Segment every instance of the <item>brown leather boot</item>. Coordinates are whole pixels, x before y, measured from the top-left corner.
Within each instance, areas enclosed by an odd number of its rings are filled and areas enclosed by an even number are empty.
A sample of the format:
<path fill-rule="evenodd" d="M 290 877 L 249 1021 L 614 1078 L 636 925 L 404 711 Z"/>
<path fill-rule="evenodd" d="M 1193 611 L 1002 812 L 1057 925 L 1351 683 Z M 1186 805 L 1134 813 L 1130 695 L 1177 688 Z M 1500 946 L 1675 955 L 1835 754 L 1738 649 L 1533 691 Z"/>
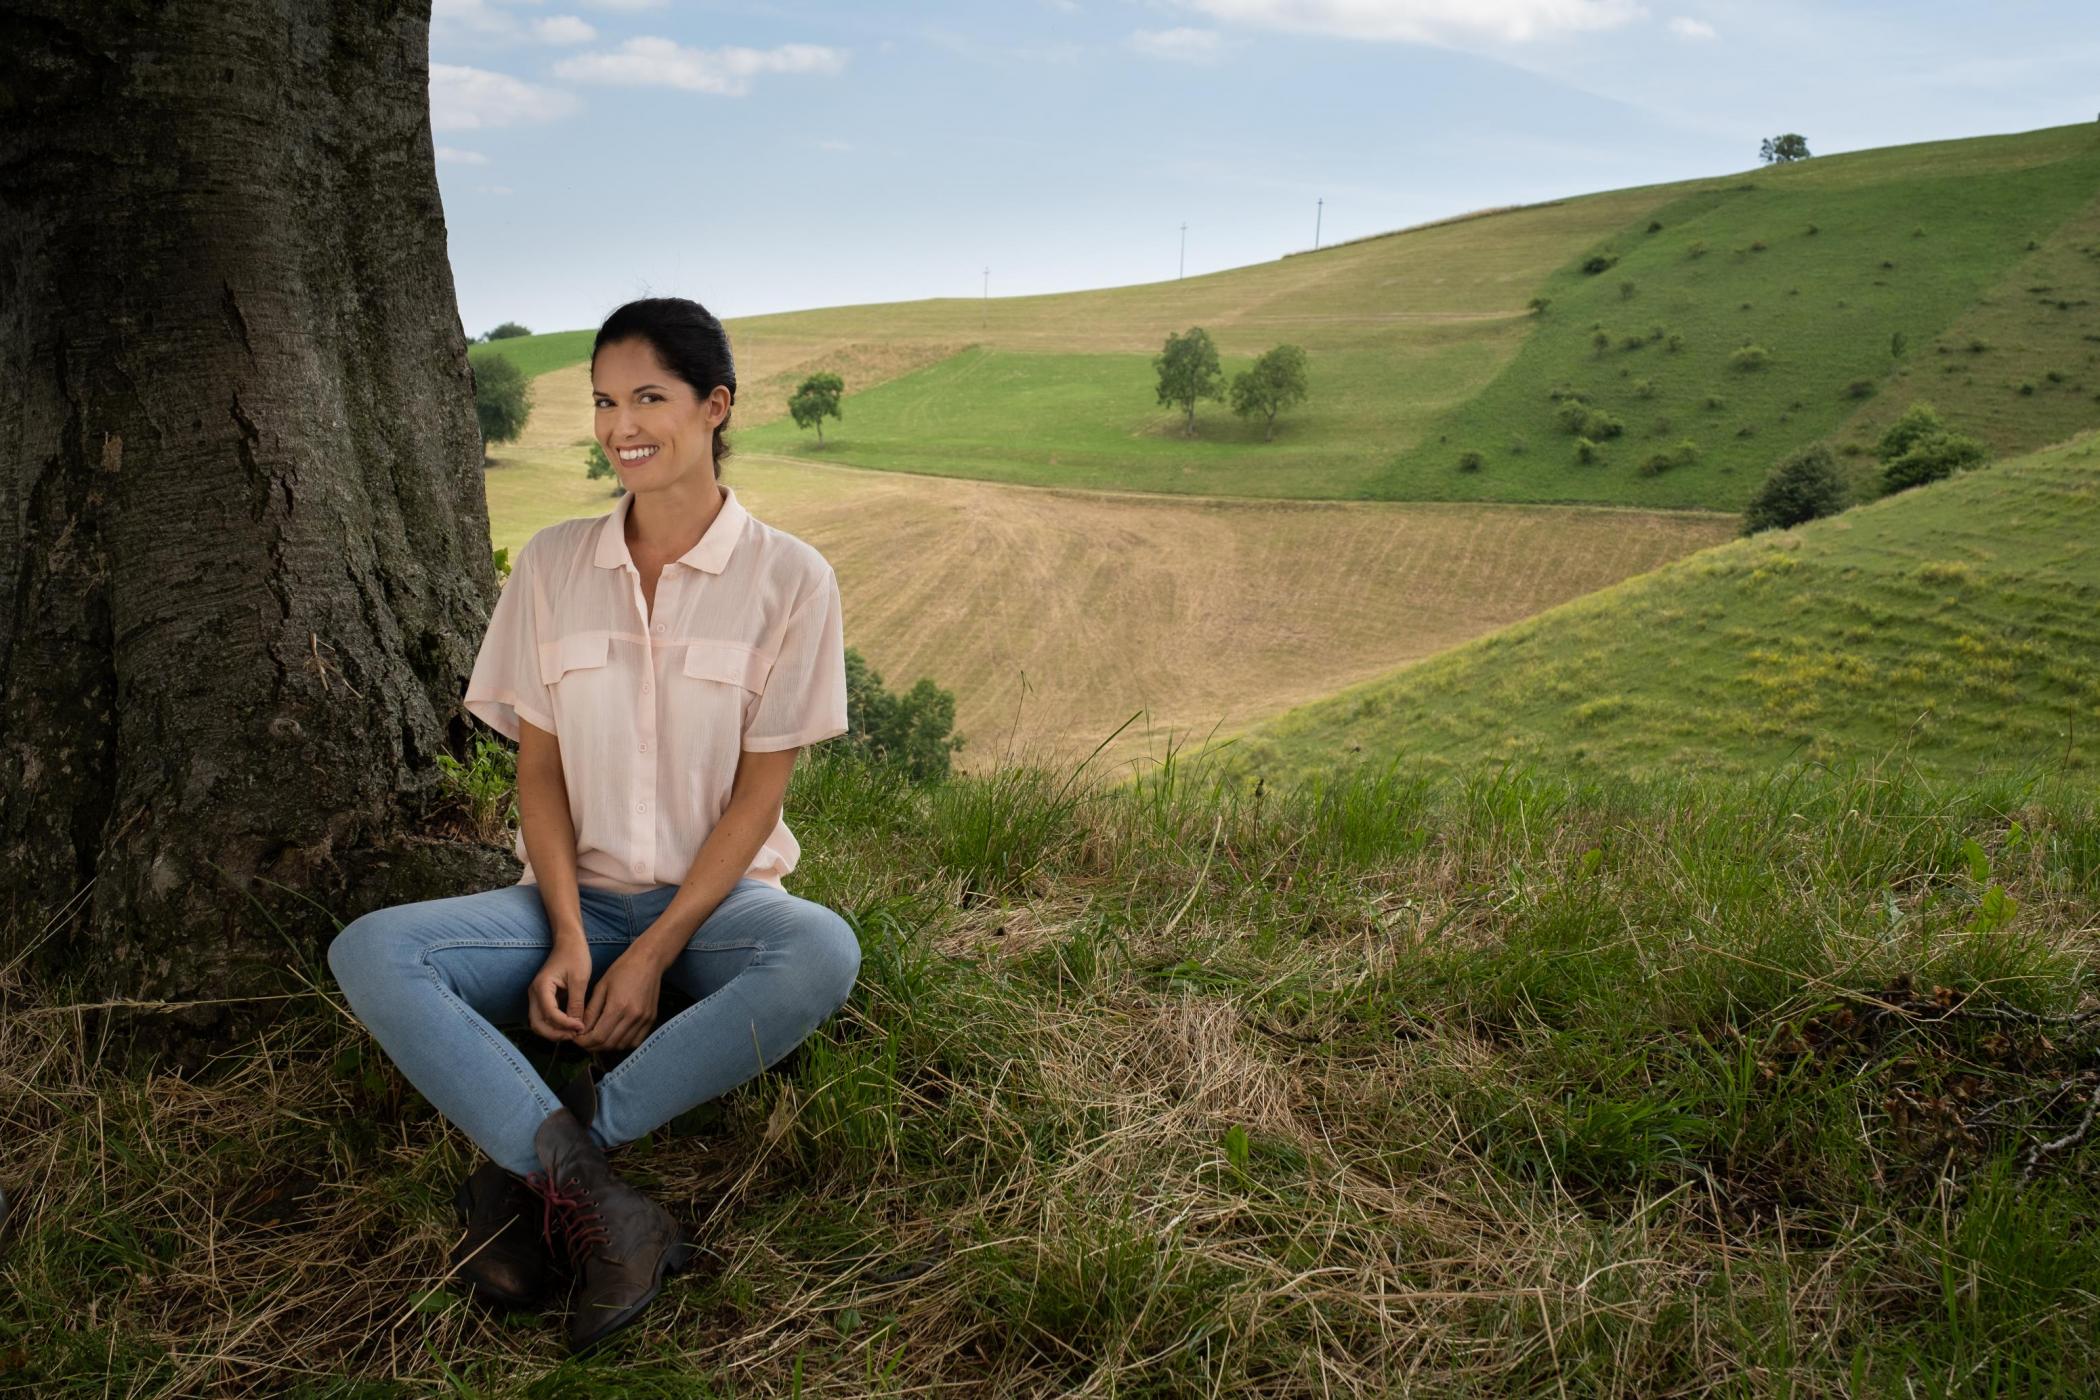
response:
<path fill-rule="evenodd" d="M 559 1095 L 566 1106 L 547 1116 L 536 1132 L 534 1148 L 544 1169 L 525 1178 L 544 1203 L 543 1230 L 550 1244 L 558 1227 L 577 1280 L 568 1330 L 571 1352 L 582 1352 L 631 1322 L 659 1292 L 664 1275 L 687 1268 L 695 1250 L 682 1229 L 662 1207 L 616 1176 L 588 1131 L 596 1109 L 596 1084 L 587 1067 Z"/>
<path fill-rule="evenodd" d="M 543 1301 L 553 1263 L 537 1219 L 542 1213 L 539 1196 L 521 1179 L 491 1160 L 485 1160 L 457 1189 L 453 1203 L 467 1235 L 453 1251 L 452 1263 L 477 1297 L 500 1307 L 530 1307 Z"/>

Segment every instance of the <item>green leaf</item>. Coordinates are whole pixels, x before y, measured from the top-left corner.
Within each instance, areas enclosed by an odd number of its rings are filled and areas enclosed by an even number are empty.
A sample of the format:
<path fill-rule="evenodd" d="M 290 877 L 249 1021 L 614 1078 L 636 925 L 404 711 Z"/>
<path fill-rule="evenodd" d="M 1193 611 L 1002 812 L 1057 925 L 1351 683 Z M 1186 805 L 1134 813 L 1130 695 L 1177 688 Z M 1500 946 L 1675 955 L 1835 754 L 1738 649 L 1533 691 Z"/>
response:
<path fill-rule="evenodd" d="M 1223 1137 L 1223 1145 L 1228 1160 L 1235 1168 L 1244 1170 L 1249 1160 L 1249 1140 L 1244 1128 L 1236 1124 L 1227 1129 Z"/>
<path fill-rule="evenodd" d="M 2018 912 L 2019 904 L 2001 885 L 1993 884 L 1985 891 L 1970 929 L 1976 932 L 1992 932 L 2007 926 Z"/>
<path fill-rule="evenodd" d="M 1961 849 L 1971 878 L 1979 884 L 1986 884 L 1990 878 L 1990 864 L 1988 856 L 1979 843 L 1973 838 L 1965 838 Z"/>

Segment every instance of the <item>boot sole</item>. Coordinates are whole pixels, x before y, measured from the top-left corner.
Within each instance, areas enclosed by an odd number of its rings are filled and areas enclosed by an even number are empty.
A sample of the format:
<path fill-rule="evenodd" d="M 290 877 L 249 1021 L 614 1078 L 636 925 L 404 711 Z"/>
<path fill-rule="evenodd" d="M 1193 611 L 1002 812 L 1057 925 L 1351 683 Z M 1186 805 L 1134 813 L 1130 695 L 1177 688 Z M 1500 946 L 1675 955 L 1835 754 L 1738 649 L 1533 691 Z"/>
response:
<path fill-rule="evenodd" d="M 682 1227 L 674 1225 L 673 1241 L 659 1259 L 651 1287 L 641 1298 L 615 1314 L 592 1334 L 581 1340 L 571 1339 L 571 1355 L 579 1355 L 599 1345 L 633 1322 L 660 1293 L 664 1276 L 687 1271 L 697 1259 L 698 1251 Z"/>

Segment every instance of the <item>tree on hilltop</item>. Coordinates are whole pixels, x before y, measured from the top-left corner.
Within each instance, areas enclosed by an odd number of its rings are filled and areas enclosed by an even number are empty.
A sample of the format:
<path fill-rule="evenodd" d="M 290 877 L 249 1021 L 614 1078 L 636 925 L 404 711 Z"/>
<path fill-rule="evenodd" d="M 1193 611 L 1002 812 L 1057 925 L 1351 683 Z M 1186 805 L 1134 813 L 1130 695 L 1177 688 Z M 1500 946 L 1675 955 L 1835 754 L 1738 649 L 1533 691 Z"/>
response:
<path fill-rule="evenodd" d="M 608 478 L 617 478 L 617 474 L 601 445 L 594 440 L 591 444 L 587 460 L 587 480 L 596 480 Z M 616 482 L 612 495 L 616 497 L 625 494 L 624 485 Z"/>
<path fill-rule="evenodd" d="M 819 372 L 804 379 L 790 398 L 789 411 L 798 427 L 816 427 L 819 447 L 824 444 L 822 419 L 827 416 L 842 420 L 843 379 L 835 373 Z"/>
<path fill-rule="evenodd" d="M 488 331 L 483 339 L 489 342 L 511 338 L 525 337 L 532 334 L 526 326 L 513 321 L 507 321 Z"/>
<path fill-rule="evenodd" d="M 1764 164 L 1789 163 L 1810 158 L 1810 153 L 1805 137 L 1797 133 L 1789 133 L 1777 136 L 1765 138 L 1761 144 L 1760 159 Z"/>
<path fill-rule="evenodd" d="M 484 354 L 470 360 L 474 389 L 475 407 L 483 444 L 483 458 L 486 465 L 489 444 L 513 441 L 519 437 L 528 419 L 531 407 L 530 384 L 522 370 L 506 357 L 498 354 Z"/>
<path fill-rule="evenodd" d="M 1273 441 L 1275 420 L 1279 411 L 1303 402 L 1308 392 L 1306 352 L 1298 345 L 1285 344 L 1276 346 L 1259 357 L 1251 368 L 1236 375 L 1230 385 L 1231 410 L 1243 417 L 1264 416 L 1266 425 L 1265 441 Z"/>
<path fill-rule="evenodd" d="M 1169 333 L 1161 353 L 1152 360 L 1158 375 L 1157 395 L 1159 404 L 1179 405 L 1185 412 L 1183 436 L 1195 437 L 1194 410 L 1198 399 L 1217 400 L 1223 398 L 1223 378 L 1218 352 L 1208 332 L 1199 326 L 1180 334 Z"/>

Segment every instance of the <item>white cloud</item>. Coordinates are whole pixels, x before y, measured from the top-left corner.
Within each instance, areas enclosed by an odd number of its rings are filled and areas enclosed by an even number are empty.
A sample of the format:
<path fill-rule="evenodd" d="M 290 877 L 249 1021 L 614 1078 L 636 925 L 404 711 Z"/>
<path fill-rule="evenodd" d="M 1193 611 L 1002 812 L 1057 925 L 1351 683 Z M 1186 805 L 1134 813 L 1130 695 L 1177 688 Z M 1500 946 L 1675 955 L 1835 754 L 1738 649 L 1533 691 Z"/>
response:
<path fill-rule="evenodd" d="M 1139 30 L 1132 33 L 1127 41 L 1131 48 L 1149 57 L 1196 64 L 1208 64 L 1216 62 L 1222 51 L 1222 37 L 1216 30 L 1178 27 L 1161 31 Z"/>
<path fill-rule="evenodd" d="M 740 96 L 749 93 L 754 78 L 763 74 L 795 74 L 834 75 L 843 71 L 848 55 L 846 50 L 817 45 L 791 44 L 765 50 L 734 46 L 717 49 L 688 48 L 663 37 L 639 37 L 626 41 L 616 52 L 583 55 L 561 61 L 554 69 L 559 76 L 576 81 L 655 85 L 726 96 Z"/>
<path fill-rule="evenodd" d="M 591 42 L 598 37 L 596 29 L 584 20 L 574 16 L 554 16 L 535 20 L 532 26 L 534 36 L 542 42 L 557 45 L 571 45 Z"/>
<path fill-rule="evenodd" d="M 440 145 L 435 150 L 436 160 L 440 163 L 479 166 L 487 165 L 490 159 L 484 154 L 472 150 L 448 147 Z"/>
<path fill-rule="evenodd" d="M 570 94 L 530 84 L 508 75 L 466 66 L 432 63 L 429 68 L 432 130 L 475 130 L 550 120 L 569 115 L 579 107 L 576 99 Z"/>
<path fill-rule="evenodd" d="M 1561 33 L 1619 27 L 1646 13 L 1637 0 L 1182 0 L 1183 4 L 1219 20 L 1267 28 L 1368 40 L 1436 43 L 1488 40 L 1522 42 Z"/>
<path fill-rule="evenodd" d="M 1712 25 L 1704 21 L 1682 16 L 1670 18 L 1667 25 L 1671 33 L 1688 40 L 1713 40 L 1716 36 L 1716 32 Z"/>

